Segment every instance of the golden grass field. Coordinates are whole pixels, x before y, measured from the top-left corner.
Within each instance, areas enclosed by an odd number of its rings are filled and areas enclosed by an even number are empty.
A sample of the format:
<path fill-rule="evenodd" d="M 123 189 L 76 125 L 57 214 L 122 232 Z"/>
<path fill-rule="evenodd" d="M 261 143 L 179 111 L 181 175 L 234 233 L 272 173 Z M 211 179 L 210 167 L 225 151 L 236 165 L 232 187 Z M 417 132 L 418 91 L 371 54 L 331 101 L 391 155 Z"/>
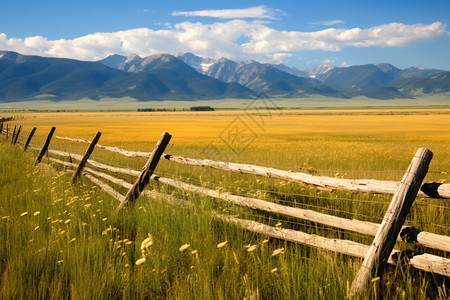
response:
<path fill-rule="evenodd" d="M 366 171 L 403 170 L 419 147 L 429 148 L 435 154 L 430 169 L 436 172 L 446 172 L 450 163 L 450 109 L 384 109 L 380 110 L 323 110 L 243 111 L 187 112 L 115 112 L 75 113 L 23 113 L 24 118 L 14 122 L 24 126 L 24 136 L 34 126 L 38 127 L 37 135 L 42 141 L 51 126 L 57 127 L 55 135 L 92 140 L 97 130 L 103 132 L 99 144 L 122 147 L 131 150 L 152 150 L 156 141 L 164 130 L 174 135 L 167 152 L 199 158 L 227 158 L 234 162 L 249 162 L 287 169 L 297 169 L 306 166 L 320 170 L 357 172 Z M 436 180 L 449 180 L 448 174 L 442 174 L 441 178 L 432 178 Z M 237 131 L 241 132 L 238 137 L 234 136 Z"/>

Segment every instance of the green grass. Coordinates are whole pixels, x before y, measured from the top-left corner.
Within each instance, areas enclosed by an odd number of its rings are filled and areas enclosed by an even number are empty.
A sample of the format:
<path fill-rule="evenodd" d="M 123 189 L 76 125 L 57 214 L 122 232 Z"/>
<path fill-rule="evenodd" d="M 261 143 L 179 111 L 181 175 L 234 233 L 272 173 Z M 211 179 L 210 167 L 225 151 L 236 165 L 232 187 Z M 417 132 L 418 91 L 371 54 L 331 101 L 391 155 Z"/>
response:
<path fill-rule="evenodd" d="M 152 108 L 175 109 L 180 110 L 185 109 L 189 110 L 190 106 L 211 106 L 220 110 L 236 109 L 240 110 L 245 109 L 252 103 L 253 99 L 230 99 L 208 100 L 186 101 L 174 101 L 170 100 L 160 101 L 138 101 L 137 99 L 129 97 L 119 98 L 110 98 L 106 97 L 99 100 L 94 100 L 86 98 L 78 100 L 67 99 L 63 101 L 54 101 L 41 97 L 32 101 L 23 101 L 0 103 L 0 111 L 15 111 L 30 110 L 49 111 L 64 110 L 87 111 L 135 111 L 139 108 Z M 450 93 L 444 93 L 442 94 L 421 96 L 411 99 L 399 99 L 381 100 L 370 98 L 363 96 L 347 99 L 313 95 L 313 96 L 298 98 L 270 98 L 276 106 L 288 109 L 337 109 L 386 108 L 412 108 L 416 107 L 431 108 L 443 107 L 447 109 L 450 105 Z M 272 107 L 272 102 L 266 104 Z"/>
<path fill-rule="evenodd" d="M 216 211 L 258 220 L 273 225 L 281 221 L 284 228 L 293 228 L 334 238 L 343 238 L 370 244 L 370 238 L 271 214 L 259 213 L 236 207 L 211 198 L 176 190 L 152 183 L 151 187 L 193 204 L 189 206 L 171 204 L 164 199 L 139 198 L 134 208 L 115 215 L 118 202 L 85 179 L 76 185 L 71 185 L 71 176 L 60 169 L 49 166 L 45 157 L 42 164 L 34 167 L 35 152 L 24 153 L 18 146 L 12 146 L 0 135 L 0 298 L 39 298 L 126 299 L 149 298 L 190 299 L 341 299 L 346 297 L 347 291 L 360 265 L 361 260 L 274 239 L 265 242 L 266 237 L 248 232 L 214 219 L 211 212 Z M 292 184 L 282 184 L 277 180 L 177 165 L 164 161 L 158 167 L 157 173 L 177 175 L 193 183 L 300 207 L 306 207 L 331 214 L 380 222 L 389 201 L 390 196 L 374 195 L 355 195 L 343 192 L 324 192 Z M 448 298 L 449 279 L 404 267 L 389 267 L 383 280 L 372 283 L 366 298 L 375 299 L 383 292 L 385 299 Z M 433 226 L 448 223 L 448 210 L 439 208 L 447 203 L 441 199 L 418 199 L 408 218 L 408 222 L 423 225 L 422 229 L 448 235 L 448 229 Z M 102 153 L 103 162 L 140 168 L 145 160 L 126 159 Z M 143 255 L 139 246 L 150 233 L 154 244 L 145 250 L 146 262 L 140 266 L 134 264 Z M 285 248 L 284 254 L 272 256 L 273 250 Z M 178 249 L 185 244 L 191 245 L 183 252 Z M 227 245 L 219 249 L 217 245 L 225 240 Z M 248 251 L 250 245 L 258 246 L 253 252 Z M 400 248 L 415 248 L 399 243 Z M 444 255 L 436 251 L 427 252 Z"/>

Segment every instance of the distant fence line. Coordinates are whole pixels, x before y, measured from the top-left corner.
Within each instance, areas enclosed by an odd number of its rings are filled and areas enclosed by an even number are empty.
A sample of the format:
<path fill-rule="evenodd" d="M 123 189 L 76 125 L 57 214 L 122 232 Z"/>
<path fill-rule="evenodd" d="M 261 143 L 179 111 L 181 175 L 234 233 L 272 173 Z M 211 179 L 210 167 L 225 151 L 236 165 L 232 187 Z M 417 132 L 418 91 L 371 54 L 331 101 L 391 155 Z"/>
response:
<path fill-rule="evenodd" d="M 418 192 L 419 187 L 423 186 L 421 196 L 450 198 L 450 184 L 426 183 L 422 186 L 422 180 L 426 173 L 433 153 L 426 149 L 419 149 L 404 177 L 414 168 L 416 163 L 424 164 L 418 169 L 419 175 L 411 175 L 411 183 L 365 179 L 347 179 L 318 176 L 297 172 L 293 172 L 252 165 L 189 158 L 162 153 L 166 146 L 160 147 L 163 135 L 153 152 L 138 152 L 97 144 L 96 147 L 131 157 L 151 157 L 145 166 L 153 165 L 151 172 L 144 176 L 145 172 L 103 164 L 95 161 L 84 156 L 63 151 L 32 147 L 31 149 L 49 153 L 61 157 L 70 158 L 70 163 L 50 156 L 48 161 L 76 170 L 83 169 L 87 178 L 118 200 L 124 205 L 126 197 L 98 178 L 105 180 L 128 189 L 130 194 L 132 189 L 139 185 L 138 197 L 142 189 L 144 195 L 151 197 L 163 197 L 173 201 L 183 201 L 159 192 L 144 190 L 146 183 L 145 177 L 176 188 L 223 200 L 253 209 L 279 214 L 371 236 L 375 236 L 375 241 L 380 238 L 387 239 L 389 246 L 381 245 L 387 257 L 373 258 L 372 247 L 347 240 L 332 239 L 312 234 L 270 226 L 254 221 L 216 214 L 217 219 L 236 224 L 247 230 L 290 241 L 358 257 L 365 257 L 364 264 L 368 261 L 384 261 L 391 264 L 407 263 L 419 269 L 443 275 L 450 276 L 450 259 L 429 254 L 399 251 L 393 249 L 396 240 L 402 240 L 408 243 L 418 243 L 429 248 L 450 252 L 450 237 L 421 231 L 413 227 L 403 226 L 404 218 L 409 208 L 403 208 L 401 221 L 387 221 L 397 208 L 393 202 L 398 200 L 399 210 L 407 201 L 411 205 Z M 383 222 L 379 224 L 363 221 L 338 217 L 309 210 L 286 206 L 255 198 L 240 196 L 227 192 L 222 192 L 198 186 L 175 179 L 152 175 L 159 158 L 188 165 L 206 167 L 237 173 L 258 175 L 310 185 L 322 189 L 339 189 L 355 192 L 393 194 L 394 198 Z M 352 292 L 359 293 L 364 285 L 359 286 L 357 281 L 367 281 L 367 276 L 371 276 L 381 266 L 377 263 L 371 266 L 369 271 L 361 269 L 352 286 Z M 124 180 L 104 172 L 137 176 L 138 179 L 134 185 Z M 55 136 L 56 138 L 75 142 L 92 143 L 86 140 Z M 85 161 L 89 165 L 102 171 L 74 164 L 72 160 Z M 392 237 L 379 235 L 383 231 L 396 233 Z M 51 130 L 44 146 L 48 146 L 52 134 Z M 434 191 L 427 190 L 433 185 Z M 365 272 L 365 277 L 359 275 Z"/>

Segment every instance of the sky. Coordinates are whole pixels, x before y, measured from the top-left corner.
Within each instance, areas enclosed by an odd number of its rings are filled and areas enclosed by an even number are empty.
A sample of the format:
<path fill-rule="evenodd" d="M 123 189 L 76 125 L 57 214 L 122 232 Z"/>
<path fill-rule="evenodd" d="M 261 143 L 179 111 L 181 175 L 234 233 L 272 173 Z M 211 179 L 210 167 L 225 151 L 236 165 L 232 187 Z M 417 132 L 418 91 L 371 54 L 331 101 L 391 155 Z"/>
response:
<path fill-rule="evenodd" d="M 414 66 L 450 70 L 450 30 L 447 26 L 450 22 L 450 0 L 408 0 L 348 1 L 344 0 L 278 1 L 242 1 L 231 0 L 218 2 L 198 0 L 185 1 L 123 0 L 58 1 L 52 0 L 20 0 L 14 1 L 0 0 L 0 50 L 16 51 L 22 54 L 58 57 L 92 61 L 99 60 L 113 54 L 127 55 L 137 54 L 143 57 L 160 53 L 176 54 L 190 52 L 203 57 L 219 58 L 224 57 L 238 61 L 254 60 L 266 63 L 280 63 L 306 70 L 320 65 L 347 66 L 374 63 L 390 63 L 402 69 Z"/>

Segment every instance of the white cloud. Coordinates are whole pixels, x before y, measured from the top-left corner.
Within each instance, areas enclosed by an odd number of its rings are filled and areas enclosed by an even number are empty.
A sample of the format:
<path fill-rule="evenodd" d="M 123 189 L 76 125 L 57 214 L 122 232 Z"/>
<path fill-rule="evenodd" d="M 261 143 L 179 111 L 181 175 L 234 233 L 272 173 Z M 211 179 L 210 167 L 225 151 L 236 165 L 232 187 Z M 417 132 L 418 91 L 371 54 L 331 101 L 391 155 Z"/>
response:
<path fill-rule="evenodd" d="M 350 65 L 345 61 L 343 62 L 338 66 L 343 67 L 347 67 Z"/>
<path fill-rule="evenodd" d="M 309 22 L 309 24 L 318 25 L 330 26 L 332 25 L 345 23 L 344 21 L 340 20 L 330 20 L 326 21 L 312 22 Z"/>
<path fill-rule="evenodd" d="M 274 15 L 275 16 L 280 10 L 270 8 L 264 5 L 260 5 L 262 6 L 258 6 L 242 9 L 231 9 L 209 10 L 187 11 L 176 11 L 171 14 L 174 16 L 180 16 L 203 17 L 208 17 L 228 19 L 256 18 L 263 19 L 275 19 Z"/>
<path fill-rule="evenodd" d="M 49 40 L 41 36 L 28 37 L 23 39 L 7 38 L 6 34 L 0 32 L 0 49 L 16 51 L 23 54 L 63 57 L 85 60 L 98 60 L 112 54 L 120 54 L 125 55 L 136 53 L 141 56 L 146 56 L 159 53 L 177 53 L 192 52 L 198 55 L 208 57 L 226 57 L 237 60 L 258 60 L 264 62 L 280 62 L 297 52 L 314 50 L 339 51 L 347 47 L 405 47 L 438 40 L 450 37 L 445 24 L 441 23 L 407 25 L 399 23 L 384 24 L 369 28 L 336 29 L 332 28 L 313 32 L 283 31 L 276 30 L 263 21 L 232 20 L 225 22 L 218 22 L 210 24 L 186 22 L 175 24 L 172 28 L 156 30 L 145 28 L 139 28 L 122 31 L 106 33 L 94 33 L 74 39 Z"/>

